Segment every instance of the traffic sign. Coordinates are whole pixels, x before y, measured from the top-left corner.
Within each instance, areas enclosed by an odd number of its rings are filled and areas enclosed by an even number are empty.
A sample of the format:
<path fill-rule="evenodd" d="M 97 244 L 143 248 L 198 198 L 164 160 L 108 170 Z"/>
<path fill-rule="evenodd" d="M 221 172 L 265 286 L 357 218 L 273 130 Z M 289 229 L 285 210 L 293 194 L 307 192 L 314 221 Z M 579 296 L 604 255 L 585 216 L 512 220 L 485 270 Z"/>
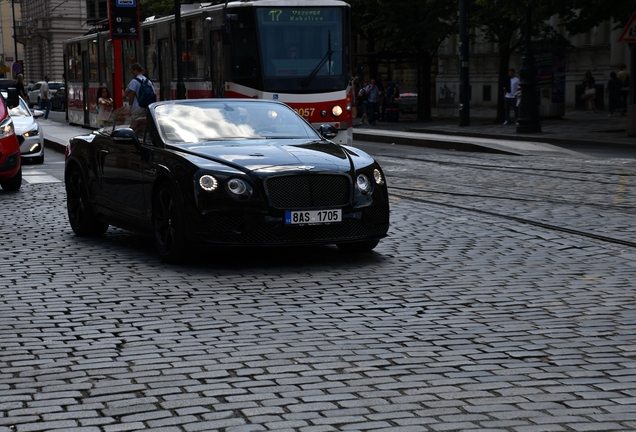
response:
<path fill-rule="evenodd" d="M 618 42 L 636 43 L 636 12 L 631 17 L 626 26 L 619 37 Z"/>
<path fill-rule="evenodd" d="M 15 62 L 12 66 L 13 72 L 18 73 L 22 72 L 22 67 L 21 63 Z"/>

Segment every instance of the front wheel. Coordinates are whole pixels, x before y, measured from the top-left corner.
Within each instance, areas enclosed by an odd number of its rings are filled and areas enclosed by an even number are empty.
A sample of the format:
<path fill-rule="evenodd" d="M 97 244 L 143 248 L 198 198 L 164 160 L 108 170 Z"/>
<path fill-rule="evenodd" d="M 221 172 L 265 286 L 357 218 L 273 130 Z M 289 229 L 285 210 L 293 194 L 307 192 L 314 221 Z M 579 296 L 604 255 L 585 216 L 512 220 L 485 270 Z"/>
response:
<path fill-rule="evenodd" d="M 76 168 L 71 172 L 68 182 L 66 183 L 67 201 L 67 211 L 70 224 L 72 229 L 76 235 L 89 237 L 102 235 L 108 230 L 108 224 L 102 222 L 96 219 L 95 215 L 91 206 L 90 202 L 88 189 L 83 176 L 80 170 Z"/>
<path fill-rule="evenodd" d="M 367 241 L 362 241 L 347 243 L 340 243 L 336 245 L 342 252 L 351 253 L 360 253 L 369 252 L 375 248 L 378 244 L 380 240 L 365 240 Z"/>
<path fill-rule="evenodd" d="M 0 185 L 4 191 L 17 191 L 20 189 L 22 181 L 22 172 L 21 167 L 20 167 L 16 175 L 13 177 L 5 181 L 0 182 Z"/>
<path fill-rule="evenodd" d="M 175 188 L 170 183 L 164 182 L 158 189 L 154 199 L 153 208 L 153 222 L 155 233 L 155 240 L 158 251 L 164 261 L 170 263 L 181 263 L 187 259 L 187 243 L 185 231 L 184 210 Z"/>

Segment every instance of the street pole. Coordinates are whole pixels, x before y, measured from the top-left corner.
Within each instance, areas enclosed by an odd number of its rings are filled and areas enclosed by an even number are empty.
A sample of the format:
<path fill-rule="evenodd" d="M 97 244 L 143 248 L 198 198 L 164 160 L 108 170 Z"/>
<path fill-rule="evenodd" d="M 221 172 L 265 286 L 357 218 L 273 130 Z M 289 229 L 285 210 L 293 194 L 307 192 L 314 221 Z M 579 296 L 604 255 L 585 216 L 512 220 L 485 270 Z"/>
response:
<path fill-rule="evenodd" d="M 516 133 L 536 133 L 541 132 L 541 127 L 539 123 L 538 108 L 538 104 L 535 91 L 536 85 L 536 67 L 531 45 L 532 26 L 531 21 L 531 6 L 528 5 L 526 9 L 526 17 L 525 46 L 522 58 L 522 67 L 520 71 L 521 81 L 521 99 L 519 107 L 519 116 L 516 129 Z"/>
<path fill-rule="evenodd" d="M 14 48 L 15 54 L 14 62 L 17 63 L 19 59 L 18 56 L 17 38 L 16 31 L 15 10 L 15 0 L 11 0 L 12 19 L 13 33 Z M 12 73 L 16 73 L 15 72 L 12 67 Z"/>
<path fill-rule="evenodd" d="M 176 99 L 181 100 L 186 99 L 186 90 L 183 75 L 183 60 L 182 39 L 181 16 L 181 4 L 180 0 L 175 0 L 174 6 L 175 10 L 175 28 L 176 46 L 177 68 L 177 78 Z"/>
<path fill-rule="evenodd" d="M 468 35 L 467 12 L 467 0 L 459 0 L 459 33 L 460 55 L 460 74 L 459 97 L 460 106 L 459 109 L 459 126 L 470 126 L 470 96 L 469 73 L 469 42 Z"/>

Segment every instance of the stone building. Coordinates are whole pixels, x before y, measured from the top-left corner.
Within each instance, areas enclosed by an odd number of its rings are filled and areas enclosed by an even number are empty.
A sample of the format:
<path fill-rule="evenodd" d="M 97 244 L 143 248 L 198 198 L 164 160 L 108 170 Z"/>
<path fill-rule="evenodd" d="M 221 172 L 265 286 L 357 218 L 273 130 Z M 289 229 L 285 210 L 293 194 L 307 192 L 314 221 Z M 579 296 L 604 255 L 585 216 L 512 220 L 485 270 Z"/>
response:
<path fill-rule="evenodd" d="M 15 42 L 13 35 L 13 22 L 19 22 L 21 14 L 20 8 L 21 4 L 18 0 L 6 2 L 0 2 L 0 78 L 14 78 L 21 69 L 21 65 L 14 66 L 14 63 L 22 59 L 23 53 L 22 45 Z"/>
<path fill-rule="evenodd" d="M 63 41 L 84 34 L 88 31 L 86 0 L 22 0 L 22 19 L 16 22 L 16 34 L 18 42 L 24 46 L 24 62 L 25 78 L 27 82 L 36 82 L 42 80 L 45 75 L 50 75 L 52 81 L 63 81 Z"/>
<path fill-rule="evenodd" d="M 554 17 L 549 23 L 568 40 L 571 46 L 563 51 L 554 50 L 549 44 L 541 44 L 541 41 L 533 41 L 533 52 L 538 73 L 537 85 L 539 89 L 539 115 L 544 116 L 558 116 L 575 109 L 583 109 L 582 92 L 582 82 L 586 71 L 590 71 L 596 80 L 597 89 L 596 107 L 601 110 L 608 109 L 604 91 L 611 72 L 618 72 L 621 63 L 630 66 L 630 52 L 628 43 L 618 42 L 622 29 L 614 29 L 614 23 L 605 22 L 586 33 L 577 35 L 569 35 L 562 28 L 558 19 Z M 473 30 L 474 38 L 470 45 L 470 65 L 471 107 L 496 108 L 498 95 L 497 76 L 499 58 L 496 45 L 485 40 L 482 34 Z M 434 94 L 437 101 L 450 91 L 457 105 L 459 101 L 459 50 L 458 39 L 454 37 L 446 40 L 439 48 L 439 67 Z M 522 52 L 513 53 L 509 66 L 518 72 L 522 65 Z"/>

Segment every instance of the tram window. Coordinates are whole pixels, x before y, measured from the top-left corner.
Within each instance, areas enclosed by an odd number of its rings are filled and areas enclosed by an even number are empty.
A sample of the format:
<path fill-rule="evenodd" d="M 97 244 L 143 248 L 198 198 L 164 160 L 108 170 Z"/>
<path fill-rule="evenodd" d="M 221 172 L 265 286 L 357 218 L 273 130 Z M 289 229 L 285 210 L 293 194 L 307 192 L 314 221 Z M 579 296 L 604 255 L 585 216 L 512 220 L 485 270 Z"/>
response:
<path fill-rule="evenodd" d="M 150 79 L 158 79 L 158 59 L 156 43 L 155 29 L 153 28 L 143 30 L 145 68 L 147 69 L 147 74 L 146 76 Z"/>
<path fill-rule="evenodd" d="M 260 74 L 260 69 L 258 61 L 259 57 L 256 28 L 253 14 L 251 10 L 246 11 L 240 11 L 237 15 L 237 20 L 232 22 L 232 76 L 234 79 L 239 78 L 245 78 L 250 79 L 257 78 Z"/>
<path fill-rule="evenodd" d="M 190 78 L 203 78 L 204 69 L 203 40 L 202 21 L 198 19 L 196 20 L 190 20 L 186 22 L 186 51 L 184 54 L 184 61 L 186 65 L 187 77 Z"/>
<path fill-rule="evenodd" d="M 90 41 L 88 50 L 89 72 L 89 81 L 99 81 L 98 76 L 98 51 L 97 34 L 95 39 Z"/>
<path fill-rule="evenodd" d="M 331 76 L 343 74 L 344 55 L 343 36 L 343 19 L 342 10 L 337 8 L 305 7 L 272 9 L 268 8 L 258 8 L 257 17 L 265 75 L 272 77 L 277 76 L 296 76 L 305 77 L 311 74 L 314 69 L 321 65 L 318 71 L 317 76 Z M 291 54 L 292 47 L 297 51 Z"/>

